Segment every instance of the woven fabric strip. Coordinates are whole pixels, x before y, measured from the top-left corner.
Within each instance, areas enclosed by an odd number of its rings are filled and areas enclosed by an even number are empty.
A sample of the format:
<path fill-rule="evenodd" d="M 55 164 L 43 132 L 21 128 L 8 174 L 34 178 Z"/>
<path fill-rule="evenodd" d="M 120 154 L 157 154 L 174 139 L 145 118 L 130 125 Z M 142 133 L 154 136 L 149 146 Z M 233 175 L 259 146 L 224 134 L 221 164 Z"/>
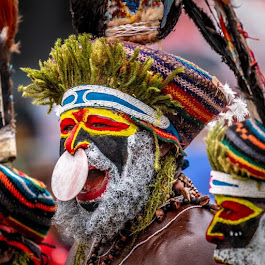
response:
<path fill-rule="evenodd" d="M 0 202 L 0 206 L 1 212 L 5 217 L 8 223 L 24 236 L 38 243 L 42 241 L 45 237 L 51 224 L 51 219 L 55 211 L 55 202 L 42 183 L 34 181 L 30 178 L 19 175 L 5 166 L 0 165 L 0 189 L 1 193 Z"/>
<path fill-rule="evenodd" d="M 128 57 L 132 56 L 136 48 L 140 48 L 140 53 L 138 57 L 139 61 L 144 62 L 149 56 L 154 60 L 151 66 L 151 70 L 162 75 L 165 80 L 176 68 L 181 68 L 185 71 L 177 75 L 174 78 L 162 91 L 165 94 L 170 94 L 172 98 L 182 105 L 182 108 L 176 108 L 175 116 L 171 121 L 174 125 L 180 135 L 182 141 L 181 143 L 185 148 L 198 133 L 204 128 L 206 124 L 214 119 L 223 109 L 227 105 L 226 97 L 216 79 L 194 64 L 179 57 L 160 51 L 155 51 L 147 47 L 126 42 L 124 42 L 124 48 L 127 53 Z"/>
<path fill-rule="evenodd" d="M 232 166 L 237 167 L 241 172 L 240 174 L 249 176 L 260 179 L 265 180 L 265 139 L 264 135 L 265 129 L 257 120 L 250 119 L 243 122 L 237 123 L 227 129 L 224 139 L 220 140 L 220 144 L 226 148 L 226 156 L 229 160 Z"/>
<path fill-rule="evenodd" d="M 258 181 L 250 179 L 245 180 L 241 180 L 233 178 L 231 175 L 222 172 L 216 171 L 211 171 L 210 186 L 210 190 L 209 188 L 210 193 L 214 194 L 215 195 L 225 195 L 241 197 L 256 198 L 265 198 L 265 183 L 262 181 Z"/>
<path fill-rule="evenodd" d="M 35 265 L 40 265 L 41 263 L 41 250 L 39 246 L 30 240 L 27 239 L 17 233 L 7 233 L 4 231 L 0 231 L 0 242 L 4 242 L 10 246 L 11 246 L 16 249 L 27 253 L 30 259 L 33 263 Z"/>

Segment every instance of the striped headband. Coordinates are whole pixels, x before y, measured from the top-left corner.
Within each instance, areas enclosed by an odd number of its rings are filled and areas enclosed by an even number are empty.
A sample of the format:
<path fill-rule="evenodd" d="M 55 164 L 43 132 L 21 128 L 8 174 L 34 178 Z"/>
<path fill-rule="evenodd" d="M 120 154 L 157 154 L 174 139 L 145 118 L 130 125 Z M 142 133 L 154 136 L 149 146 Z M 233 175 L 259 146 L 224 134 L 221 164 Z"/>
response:
<path fill-rule="evenodd" d="M 177 137 L 178 141 L 180 141 L 180 137 L 178 133 L 167 117 L 163 115 L 159 115 L 158 112 L 151 107 L 139 100 L 134 97 L 115 89 L 104 86 L 96 85 L 81 85 L 72 88 L 65 92 L 62 99 L 62 103 L 59 112 L 60 115 L 65 112 L 72 109 L 88 107 L 100 108 L 104 108 L 119 111 L 128 115 L 132 118 L 136 118 L 138 120 L 149 123 L 160 129 L 169 133 Z"/>
<path fill-rule="evenodd" d="M 237 123 L 234 125 L 227 128 L 225 136 L 223 139 L 219 139 L 219 144 L 220 148 L 224 150 L 225 158 L 224 164 L 225 163 L 230 165 L 230 170 L 234 171 L 238 175 L 242 177 L 251 177 L 257 179 L 265 180 L 265 129 L 263 125 L 256 120 L 252 119 L 249 119 L 242 122 Z M 225 173 L 233 173 L 229 171 Z"/>
<path fill-rule="evenodd" d="M 210 186 L 210 190 L 209 188 L 210 193 L 211 193 L 215 195 L 225 195 L 241 197 L 256 198 L 265 198 L 265 183 L 261 181 L 249 179 L 243 180 L 241 180 L 234 178 L 230 175 L 222 172 L 216 171 L 211 171 Z"/>
<path fill-rule="evenodd" d="M 40 243 L 46 236 L 51 224 L 51 219 L 55 211 L 55 202 L 43 183 L 35 179 L 29 177 L 20 171 L 15 169 L 12 170 L 7 167 L 0 164 L 0 212 L 5 217 L 5 221 L 19 233 L 20 233 L 26 238 L 30 239 L 36 243 Z"/>

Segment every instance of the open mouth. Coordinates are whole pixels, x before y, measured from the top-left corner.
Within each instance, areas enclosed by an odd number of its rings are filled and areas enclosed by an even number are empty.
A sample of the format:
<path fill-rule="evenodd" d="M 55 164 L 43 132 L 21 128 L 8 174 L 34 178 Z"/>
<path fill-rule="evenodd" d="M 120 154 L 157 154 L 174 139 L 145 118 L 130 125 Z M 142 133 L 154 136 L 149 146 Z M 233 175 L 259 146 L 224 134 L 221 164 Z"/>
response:
<path fill-rule="evenodd" d="M 107 170 L 103 171 L 94 167 L 89 167 L 89 169 L 86 181 L 82 189 L 78 195 L 76 196 L 79 201 L 86 202 L 94 200 L 101 196 L 105 191 L 108 183 L 109 177 L 109 171 Z"/>

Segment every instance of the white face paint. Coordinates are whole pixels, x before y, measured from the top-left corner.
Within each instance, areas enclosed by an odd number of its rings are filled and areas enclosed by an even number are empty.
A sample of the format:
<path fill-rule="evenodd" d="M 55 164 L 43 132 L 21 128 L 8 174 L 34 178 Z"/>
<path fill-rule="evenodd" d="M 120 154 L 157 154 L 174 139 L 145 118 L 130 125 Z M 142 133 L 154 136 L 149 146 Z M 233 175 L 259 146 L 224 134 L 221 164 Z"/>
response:
<path fill-rule="evenodd" d="M 154 167 L 154 162 L 153 139 L 149 132 L 142 131 L 128 137 L 128 157 L 121 174 L 119 174 L 117 167 L 99 151 L 99 150 L 93 143 L 86 151 L 88 161 L 88 165 L 95 167 L 103 171 L 105 170 L 109 172 L 109 180 L 106 191 L 93 202 L 97 204 L 96 210 L 90 212 L 81 207 L 75 199 L 67 202 L 59 201 L 57 211 L 54 217 L 54 223 L 61 228 L 66 236 L 70 236 L 76 239 L 86 239 L 89 237 L 104 238 L 108 239 L 114 236 L 115 233 L 122 229 L 126 221 L 131 220 L 141 212 L 148 198 L 149 194 L 148 186 L 152 183 L 155 172 Z"/>
<path fill-rule="evenodd" d="M 248 245 L 244 248 L 239 248 L 219 249 L 214 250 L 214 257 L 216 260 L 225 264 L 236 265 L 265 265 L 265 213 L 261 218 L 257 229 L 253 237 Z"/>

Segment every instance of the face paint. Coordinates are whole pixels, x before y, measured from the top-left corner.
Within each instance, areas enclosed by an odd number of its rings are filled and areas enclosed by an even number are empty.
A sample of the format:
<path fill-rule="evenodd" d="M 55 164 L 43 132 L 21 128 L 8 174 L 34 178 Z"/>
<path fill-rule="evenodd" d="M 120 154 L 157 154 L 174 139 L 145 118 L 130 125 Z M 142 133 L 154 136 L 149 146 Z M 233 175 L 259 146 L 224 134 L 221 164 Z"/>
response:
<path fill-rule="evenodd" d="M 209 242 L 217 244 L 217 248 L 242 248 L 246 246 L 250 241 L 257 228 L 263 209 L 258 207 L 253 203 L 248 200 L 239 198 L 216 195 L 216 203 L 220 206 L 220 210 L 215 214 L 211 223 L 208 228 L 206 235 L 206 238 Z"/>
<path fill-rule="evenodd" d="M 66 150 L 72 155 L 79 148 L 88 148 L 91 142 L 95 144 L 105 156 L 111 160 L 117 167 L 120 172 L 126 157 L 127 137 L 136 133 L 138 127 L 120 115 L 109 110 L 93 108 L 85 108 L 83 109 L 66 111 L 61 117 L 61 121 L 60 125 L 61 129 L 61 135 L 60 156 Z"/>
<path fill-rule="evenodd" d="M 61 135 L 60 156 L 66 151 L 72 155 L 80 148 L 86 149 L 93 148 L 90 146 L 96 146 L 104 156 L 105 155 L 117 168 L 120 174 L 127 157 L 127 151 L 128 137 L 135 134 L 139 128 L 121 115 L 110 110 L 90 108 L 85 108 L 77 110 L 70 110 L 62 114 L 60 121 Z M 99 169 L 91 166 L 88 171 L 87 179 L 82 189 L 77 196 L 78 200 L 85 202 L 90 202 L 101 196 L 105 192 L 109 180 L 108 171 Z"/>

